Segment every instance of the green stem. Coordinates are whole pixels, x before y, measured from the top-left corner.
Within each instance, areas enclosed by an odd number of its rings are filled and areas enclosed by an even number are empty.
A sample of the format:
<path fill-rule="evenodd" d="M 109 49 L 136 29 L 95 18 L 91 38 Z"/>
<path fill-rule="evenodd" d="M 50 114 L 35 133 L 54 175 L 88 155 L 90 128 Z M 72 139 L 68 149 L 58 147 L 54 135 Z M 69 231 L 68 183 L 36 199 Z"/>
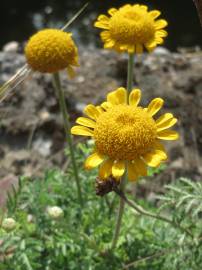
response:
<path fill-rule="evenodd" d="M 134 209 L 139 213 L 146 216 L 160 220 L 161 220 L 170 224 L 174 227 L 179 229 L 184 233 L 185 233 L 191 237 L 194 238 L 194 237 L 191 232 L 187 229 L 183 227 L 179 224 L 174 222 L 168 218 L 161 215 L 152 213 L 146 210 L 135 202 L 128 199 L 125 195 L 123 191 L 117 189 L 115 190 L 114 190 L 120 197 L 126 203 L 131 207 Z"/>
<path fill-rule="evenodd" d="M 124 211 L 124 207 L 125 203 L 123 199 L 121 198 L 120 198 L 118 214 L 117 216 L 116 225 L 113 238 L 112 241 L 112 243 L 111 250 L 115 249 L 119 236 L 121 227 L 122 219 Z M 123 176 L 121 183 L 121 190 L 124 190 L 125 188 L 125 183 L 127 179 L 126 178 L 126 173 L 125 176 Z"/>
<path fill-rule="evenodd" d="M 130 93 L 133 87 L 133 73 L 134 69 L 133 71 L 134 61 L 134 53 L 130 53 L 132 54 L 129 54 L 128 65 L 127 80 L 127 89 L 128 93 Z"/>
<path fill-rule="evenodd" d="M 69 114 L 68 114 L 63 90 L 61 86 L 60 78 L 59 73 L 55 73 L 53 74 L 53 78 L 55 89 L 56 89 L 60 107 L 61 112 L 63 116 L 63 122 L 67 140 L 69 147 L 71 160 L 73 168 L 74 175 L 77 187 L 78 196 L 81 207 L 83 204 L 82 194 L 81 192 L 80 181 L 78 175 L 78 170 L 75 158 L 73 143 L 70 131 L 70 127 Z"/>
<path fill-rule="evenodd" d="M 124 208 L 125 202 L 123 198 L 120 198 L 119 208 L 117 218 L 116 225 L 113 238 L 112 240 L 112 244 L 111 248 L 112 250 L 115 249 L 119 236 L 121 227 L 122 219 L 124 211 Z M 129 94 L 132 89 L 133 85 L 133 73 L 134 57 L 134 53 L 130 54 L 129 55 L 128 63 L 127 76 L 127 85 L 128 97 L 129 95 Z M 122 179 L 120 188 L 122 192 L 124 192 L 127 179 L 127 174 L 126 172 Z"/>

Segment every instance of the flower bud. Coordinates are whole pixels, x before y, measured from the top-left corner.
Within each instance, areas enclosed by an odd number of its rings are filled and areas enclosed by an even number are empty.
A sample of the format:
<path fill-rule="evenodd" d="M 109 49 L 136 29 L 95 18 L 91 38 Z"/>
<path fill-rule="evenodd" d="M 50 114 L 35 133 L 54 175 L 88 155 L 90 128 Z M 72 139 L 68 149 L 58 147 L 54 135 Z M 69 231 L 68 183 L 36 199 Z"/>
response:
<path fill-rule="evenodd" d="M 56 206 L 52 206 L 54 207 L 48 207 L 47 212 L 49 216 L 53 219 L 58 219 L 64 215 L 64 212 L 63 211 L 60 207 Z"/>
<path fill-rule="evenodd" d="M 13 231 L 16 227 L 16 221 L 12 218 L 5 218 L 2 223 L 2 228 L 7 232 L 9 232 Z"/>

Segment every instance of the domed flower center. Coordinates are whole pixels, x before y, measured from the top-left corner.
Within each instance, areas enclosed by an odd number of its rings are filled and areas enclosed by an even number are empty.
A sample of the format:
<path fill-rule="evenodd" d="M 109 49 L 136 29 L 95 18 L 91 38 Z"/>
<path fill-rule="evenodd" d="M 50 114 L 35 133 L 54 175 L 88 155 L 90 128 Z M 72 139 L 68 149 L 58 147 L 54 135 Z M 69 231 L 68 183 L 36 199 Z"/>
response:
<path fill-rule="evenodd" d="M 155 32 L 154 21 L 149 15 L 147 11 L 140 9 L 141 10 L 136 10 L 129 8 L 131 9 L 124 9 L 120 10 L 111 17 L 109 25 L 110 31 L 112 38 L 119 42 L 124 44 L 128 43 L 135 44 L 144 44 L 151 40 L 154 36 Z"/>
<path fill-rule="evenodd" d="M 157 132 L 155 121 L 140 107 L 135 107 L 127 105 L 118 105 L 111 108 L 106 112 L 100 115 L 96 122 L 96 126 L 94 130 L 94 136 L 96 148 L 99 153 L 106 155 L 115 160 L 132 160 L 136 157 L 144 154 L 150 150 L 154 143 L 156 138 Z"/>
<path fill-rule="evenodd" d="M 67 33 L 61 30 L 53 29 L 44 29 L 33 35 L 28 42 L 25 48 L 25 52 L 26 58 L 28 63 L 32 69 L 44 73 L 53 73 L 68 67 L 70 65 L 78 65 L 77 60 L 78 62 L 78 54 L 76 45 L 75 45 L 70 33 Z"/>

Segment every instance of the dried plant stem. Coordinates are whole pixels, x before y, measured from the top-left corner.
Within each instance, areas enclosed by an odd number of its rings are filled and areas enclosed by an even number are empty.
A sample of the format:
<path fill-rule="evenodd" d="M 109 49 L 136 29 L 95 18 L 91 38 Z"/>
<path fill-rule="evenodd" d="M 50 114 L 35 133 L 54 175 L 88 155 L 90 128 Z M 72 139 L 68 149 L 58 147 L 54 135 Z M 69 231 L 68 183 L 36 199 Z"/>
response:
<path fill-rule="evenodd" d="M 168 218 L 161 215 L 152 213 L 146 210 L 135 202 L 130 200 L 125 196 L 124 192 L 118 189 L 113 190 L 119 195 L 121 199 L 123 199 L 125 203 L 126 203 L 131 207 L 137 211 L 139 213 L 143 215 L 151 217 L 156 219 L 161 220 L 170 224 L 174 227 L 177 228 L 188 235 L 192 238 L 194 238 L 194 237 L 191 232 L 187 229 L 181 226 L 180 224 L 176 223 Z"/>
<path fill-rule="evenodd" d="M 75 180 L 77 187 L 78 197 L 81 207 L 83 204 L 82 194 L 81 191 L 80 182 L 78 174 L 78 170 L 75 158 L 73 143 L 70 131 L 70 125 L 69 116 L 66 105 L 65 101 L 64 92 L 61 86 L 60 78 L 59 73 L 54 73 L 53 76 L 53 80 L 55 89 L 56 89 L 59 102 L 60 108 L 63 118 L 63 122 L 67 140 L 69 146 L 71 161 L 72 163 Z"/>
<path fill-rule="evenodd" d="M 64 31 L 64 29 L 65 31 L 67 27 L 68 28 L 71 24 L 71 23 L 75 21 L 79 16 L 88 6 L 90 2 L 89 0 L 86 4 L 84 4 L 82 8 L 68 21 L 68 22 L 60 29 Z"/>
<path fill-rule="evenodd" d="M 112 240 L 112 244 L 111 248 L 112 250 L 115 249 L 119 236 L 121 227 L 122 219 L 124 211 L 124 208 L 125 202 L 123 198 L 120 198 L 119 208 L 117 218 L 116 225 L 113 238 Z M 127 85 L 128 97 L 131 90 L 132 90 L 133 84 L 133 74 L 134 56 L 134 52 L 133 54 L 129 54 L 128 64 L 127 73 Z M 120 187 L 121 191 L 124 192 L 127 179 L 127 174 L 126 172 L 122 179 Z"/>
<path fill-rule="evenodd" d="M 202 0 L 193 0 L 197 9 L 198 14 L 200 21 L 202 27 Z"/>

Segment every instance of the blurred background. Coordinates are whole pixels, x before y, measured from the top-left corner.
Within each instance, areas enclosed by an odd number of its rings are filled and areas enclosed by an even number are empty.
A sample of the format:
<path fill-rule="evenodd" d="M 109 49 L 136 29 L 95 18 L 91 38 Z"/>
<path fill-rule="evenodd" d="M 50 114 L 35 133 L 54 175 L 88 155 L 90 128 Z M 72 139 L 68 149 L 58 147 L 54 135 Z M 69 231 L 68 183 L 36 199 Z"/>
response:
<path fill-rule="evenodd" d="M 149 5 L 151 9 L 158 9 L 162 11 L 162 15 L 169 23 L 168 31 L 169 33 L 169 37 L 166 41 L 165 46 L 174 52 L 179 47 L 193 47 L 202 44 L 202 39 L 201 30 L 195 7 L 192 0 L 179 1 L 167 0 L 169 1 L 156 0 L 144 1 L 116 0 L 112 1 L 106 0 L 98 1 L 92 0 L 88 8 L 77 21 L 71 25 L 71 31 L 73 31 L 77 42 L 90 46 L 101 46 L 100 42 L 95 34 L 98 30 L 94 29 L 93 22 L 99 13 L 106 13 L 107 9 L 113 6 L 117 7 L 126 3 L 140 3 Z M 39 29 L 46 27 L 60 27 L 83 5 L 87 1 L 79 0 L 71 1 L 73 0 L 37 0 L 33 1 L 21 0 L 15 0 L 9 1 L 5 0 L 1 0 L 1 11 L 0 22 L 2 27 L 0 29 L 0 48 L 9 41 L 15 40 L 20 42 L 27 40 L 29 36 Z"/>

